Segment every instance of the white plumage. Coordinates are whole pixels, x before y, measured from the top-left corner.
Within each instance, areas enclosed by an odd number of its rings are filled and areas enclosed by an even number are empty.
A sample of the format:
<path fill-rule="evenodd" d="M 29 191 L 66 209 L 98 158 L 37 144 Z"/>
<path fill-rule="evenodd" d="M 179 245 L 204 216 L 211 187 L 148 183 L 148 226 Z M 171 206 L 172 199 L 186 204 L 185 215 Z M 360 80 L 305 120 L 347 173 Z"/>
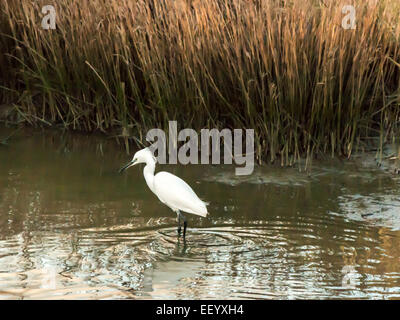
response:
<path fill-rule="evenodd" d="M 179 223 L 178 232 L 180 235 L 180 219 L 184 219 L 184 237 L 186 230 L 186 218 L 179 212 L 181 211 L 201 216 L 206 217 L 208 213 L 207 208 L 208 203 L 201 200 L 184 180 L 168 172 L 160 172 L 154 175 L 156 159 L 148 148 L 145 148 L 135 153 L 133 160 L 119 170 L 121 172 L 134 165 L 141 163 L 145 163 L 146 165 L 143 170 L 143 174 L 147 184 L 152 192 L 158 197 L 160 201 L 177 213 Z"/>
<path fill-rule="evenodd" d="M 174 211 L 180 210 L 189 213 L 205 217 L 208 215 L 206 203 L 200 199 L 198 197 L 189 185 L 182 179 L 168 172 L 158 172 L 154 178 L 154 192 L 162 203 L 164 203 Z"/>

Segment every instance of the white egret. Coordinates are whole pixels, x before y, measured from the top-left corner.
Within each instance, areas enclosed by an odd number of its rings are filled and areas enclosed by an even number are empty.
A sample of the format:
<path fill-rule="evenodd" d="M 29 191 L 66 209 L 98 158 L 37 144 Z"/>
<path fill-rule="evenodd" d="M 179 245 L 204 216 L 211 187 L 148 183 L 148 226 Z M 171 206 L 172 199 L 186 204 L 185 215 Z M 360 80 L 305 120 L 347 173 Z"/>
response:
<path fill-rule="evenodd" d="M 146 165 L 143 170 L 143 174 L 146 182 L 151 191 L 158 197 L 160 201 L 166 205 L 177 214 L 178 226 L 178 236 L 181 232 L 181 218 L 183 221 L 184 228 L 183 233 L 184 239 L 186 234 L 187 222 L 185 217 L 181 212 L 181 211 L 201 216 L 206 217 L 208 213 L 207 208 L 208 203 L 201 200 L 187 183 L 180 178 L 168 172 L 160 172 L 154 175 L 155 170 L 156 160 L 149 148 L 146 148 L 136 152 L 133 158 L 130 162 L 120 169 L 120 173 L 132 166 L 141 163 L 145 163 Z"/>

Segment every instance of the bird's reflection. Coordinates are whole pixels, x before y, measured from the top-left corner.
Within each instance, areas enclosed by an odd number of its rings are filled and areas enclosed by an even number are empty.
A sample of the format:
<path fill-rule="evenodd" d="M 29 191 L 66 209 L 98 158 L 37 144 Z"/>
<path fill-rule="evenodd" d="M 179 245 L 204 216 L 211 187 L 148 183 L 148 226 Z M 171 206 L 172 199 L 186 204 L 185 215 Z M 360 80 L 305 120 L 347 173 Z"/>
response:
<path fill-rule="evenodd" d="M 187 247 L 188 249 L 186 238 L 185 238 L 178 236 L 178 240 L 175 246 L 174 253 L 176 255 L 180 256 L 184 256 L 186 255 Z"/>

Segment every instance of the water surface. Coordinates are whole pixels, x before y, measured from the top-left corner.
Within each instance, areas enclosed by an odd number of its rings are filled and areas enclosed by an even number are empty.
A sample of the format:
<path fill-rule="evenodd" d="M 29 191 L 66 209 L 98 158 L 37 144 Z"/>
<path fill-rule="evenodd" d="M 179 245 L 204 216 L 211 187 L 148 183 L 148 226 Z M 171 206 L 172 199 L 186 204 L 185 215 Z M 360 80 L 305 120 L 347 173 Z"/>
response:
<path fill-rule="evenodd" d="M 178 175 L 188 182 L 200 197 L 210 202 L 208 219 L 188 215 L 189 226 L 186 242 L 177 239 L 175 215 L 149 191 L 142 175 L 142 166 L 132 167 L 123 176 L 117 173 L 118 168 L 130 158 L 114 139 L 78 134 L 69 134 L 54 130 L 36 130 L 1 128 L 0 140 L 12 134 L 5 145 L 0 144 L 0 299 L 288 299 L 334 299 L 339 298 L 376 299 L 400 299 L 400 218 L 399 177 L 378 167 L 366 166 L 362 162 L 333 160 L 313 163 L 312 170 L 306 173 L 296 168 L 279 168 L 267 166 L 256 169 L 252 176 L 236 178 L 233 166 L 177 166 L 159 165 L 156 170 L 166 170 Z"/>

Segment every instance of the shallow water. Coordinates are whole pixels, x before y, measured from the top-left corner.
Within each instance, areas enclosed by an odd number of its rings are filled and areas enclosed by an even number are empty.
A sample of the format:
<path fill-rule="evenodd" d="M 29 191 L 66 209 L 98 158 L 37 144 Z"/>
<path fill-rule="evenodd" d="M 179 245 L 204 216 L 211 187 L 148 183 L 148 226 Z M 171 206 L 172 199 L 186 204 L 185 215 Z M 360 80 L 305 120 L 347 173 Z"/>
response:
<path fill-rule="evenodd" d="M 236 178 L 232 166 L 158 166 L 156 170 L 168 170 L 185 179 L 200 197 L 210 202 L 210 217 L 205 219 L 188 215 L 189 226 L 186 243 L 177 239 L 175 215 L 148 190 L 142 175 L 142 167 L 133 167 L 123 175 L 117 174 L 117 169 L 130 158 L 114 140 L 50 130 L 40 131 L 7 129 L 1 128 L 0 140 L 11 134 L 7 145 L 0 145 L 0 299 L 192 299 L 236 299 L 363 298 L 400 299 L 400 188 L 399 177 L 373 166 L 364 166 L 361 162 L 332 160 L 313 164 L 311 172 L 306 173 L 294 168 L 258 167 L 252 176 Z"/>

